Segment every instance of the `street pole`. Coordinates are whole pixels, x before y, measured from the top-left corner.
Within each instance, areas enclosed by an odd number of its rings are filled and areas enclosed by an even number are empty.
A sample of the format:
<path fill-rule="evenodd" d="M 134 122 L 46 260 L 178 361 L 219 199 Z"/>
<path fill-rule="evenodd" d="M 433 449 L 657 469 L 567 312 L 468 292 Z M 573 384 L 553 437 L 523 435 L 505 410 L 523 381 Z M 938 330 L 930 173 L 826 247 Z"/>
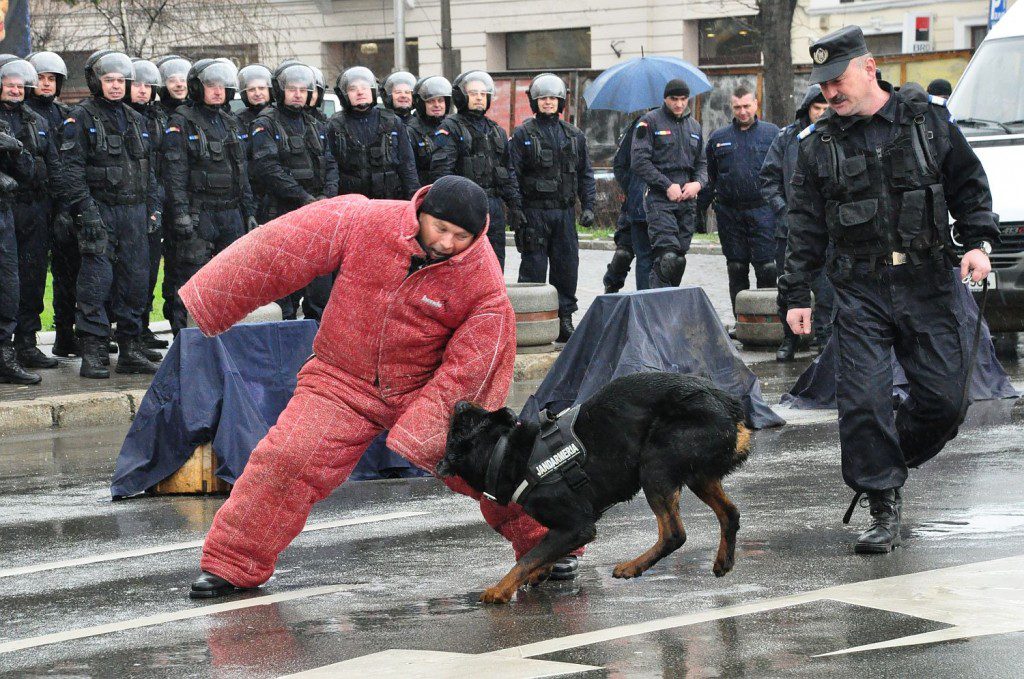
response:
<path fill-rule="evenodd" d="M 441 41 L 442 63 L 442 72 L 445 78 L 451 81 L 456 77 L 452 56 L 451 33 L 451 19 L 450 0 L 440 0 L 441 14 Z"/>
<path fill-rule="evenodd" d="M 394 71 L 406 70 L 406 44 L 404 19 L 405 13 L 405 0 L 394 0 L 394 19 L 395 23 L 394 36 Z"/>

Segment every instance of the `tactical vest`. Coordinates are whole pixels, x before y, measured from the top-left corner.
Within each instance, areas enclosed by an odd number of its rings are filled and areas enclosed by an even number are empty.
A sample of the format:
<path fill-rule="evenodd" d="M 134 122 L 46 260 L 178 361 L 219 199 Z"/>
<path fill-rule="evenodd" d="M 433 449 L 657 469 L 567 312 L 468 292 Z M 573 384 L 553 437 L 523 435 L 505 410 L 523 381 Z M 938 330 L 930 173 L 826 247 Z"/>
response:
<path fill-rule="evenodd" d="M 411 118 L 407 126 L 414 154 L 418 176 L 421 185 L 429 185 L 429 170 L 432 157 L 437 148 L 434 138 L 438 125 L 434 125 L 416 115 Z"/>
<path fill-rule="evenodd" d="M 193 106 L 180 107 L 177 111 L 192 127 L 182 131 L 186 136 L 189 164 L 188 187 L 194 202 L 197 198 L 201 206 L 210 209 L 229 209 L 237 206 L 241 195 L 241 182 L 244 178 L 243 152 L 237 129 L 237 122 L 226 112 L 218 109 L 217 114 L 225 126 L 225 134 L 221 132 Z M 222 133 L 224 138 L 217 139 Z"/>
<path fill-rule="evenodd" d="M 304 128 L 301 133 L 291 132 L 286 128 L 281 118 L 282 112 L 276 107 L 267 107 L 256 120 L 262 121 L 268 132 L 274 133 L 278 149 L 278 158 L 280 163 L 306 192 L 313 196 L 322 195 L 325 189 L 326 161 L 324 142 L 324 135 L 320 133 L 319 125 L 308 114 L 302 113 Z"/>
<path fill-rule="evenodd" d="M 336 145 L 335 153 L 339 171 L 339 194 L 357 193 L 373 199 L 405 199 L 398 171 L 398 140 L 400 120 L 393 112 L 378 108 L 379 118 L 378 128 L 372 145 L 363 145 L 351 133 L 345 124 L 345 114 L 341 111 L 330 119 L 331 133 Z"/>
<path fill-rule="evenodd" d="M 577 143 L 577 128 L 563 121 L 557 121 L 565 136 L 567 142 L 559 149 L 553 148 L 547 136 L 542 133 L 536 120 L 532 118 L 523 123 L 529 147 L 525 153 L 523 175 L 518 179 L 526 207 L 544 209 L 565 209 L 575 205 L 577 190 L 577 170 L 579 158 Z"/>
<path fill-rule="evenodd" d="M 510 179 L 509 169 L 502 164 L 502 159 L 508 139 L 503 129 L 490 119 L 484 117 L 489 131 L 483 135 L 475 135 L 459 114 L 449 118 L 457 134 L 461 139 L 461 147 L 456 167 L 456 174 L 470 179 L 485 189 L 489 196 L 497 196 L 499 187 Z"/>
<path fill-rule="evenodd" d="M 908 83 L 897 94 L 895 122 L 899 130 L 893 140 L 874 150 L 859 150 L 844 142 L 850 132 L 843 132 L 831 116 L 823 118 L 813 129 L 811 152 L 825 199 L 825 217 L 830 238 L 835 244 L 837 254 L 876 262 L 895 251 L 905 253 L 916 265 L 927 259 L 941 259 L 942 252 L 951 246 L 938 150 L 947 144 L 948 131 L 944 117 L 938 114 L 919 85 Z"/>
<path fill-rule="evenodd" d="M 112 205 L 132 205 L 146 202 L 149 172 L 149 149 L 147 145 L 148 132 L 142 131 L 141 116 L 124 104 L 119 104 L 124 108 L 127 124 L 125 132 L 109 129 L 107 116 L 98 103 L 89 98 L 79 105 L 91 116 L 90 147 L 85 170 L 86 183 L 93 197 Z"/>
<path fill-rule="evenodd" d="M 32 202 L 45 198 L 48 187 L 48 170 L 42 141 L 48 133 L 40 129 L 38 115 L 23 103 L 17 112 L 21 119 L 21 126 L 15 136 L 23 145 L 25 150 L 32 155 L 33 163 L 31 178 L 26 181 L 20 181 L 16 195 L 18 202 Z"/>

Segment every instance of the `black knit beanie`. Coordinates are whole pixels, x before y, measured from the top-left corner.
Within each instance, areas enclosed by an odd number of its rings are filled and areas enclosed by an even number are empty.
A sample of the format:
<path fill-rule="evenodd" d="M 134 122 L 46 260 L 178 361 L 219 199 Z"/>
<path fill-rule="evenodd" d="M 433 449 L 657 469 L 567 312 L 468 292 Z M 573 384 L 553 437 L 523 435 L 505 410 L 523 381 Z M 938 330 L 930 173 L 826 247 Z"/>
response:
<path fill-rule="evenodd" d="M 684 96 L 688 97 L 690 94 L 690 88 L 684 80 L 680 79 L 673 79 L 667 83 L 664 90 L 663 97 L 678 96 Z"/>
<path fill-rule="evenodd" d="M 445 175 L 431 185 L 420 207 L 420 211 L 442 220 L 450 222 L 475 235 L 480 234 L 486 225 L 488 213 L 488 202 L 486 193 L 479 185 L 467 178 L 454 175 Z"/>

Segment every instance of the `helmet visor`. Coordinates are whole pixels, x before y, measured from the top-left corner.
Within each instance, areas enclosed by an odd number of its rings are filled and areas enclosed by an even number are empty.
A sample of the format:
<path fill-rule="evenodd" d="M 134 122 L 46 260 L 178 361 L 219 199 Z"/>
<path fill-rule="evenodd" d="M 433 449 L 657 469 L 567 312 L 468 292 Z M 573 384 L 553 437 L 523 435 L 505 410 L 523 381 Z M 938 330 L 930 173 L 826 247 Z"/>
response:
<path fill-rule="evenodd" d="M 134 68 L 130 58 L 126 54 L 114 52 L 103 56 L 98 59 L 93 66 L 93 71 L 96 76 L 101 79 L 105 76 L 121 76 L 126 80 L 130 80 L 134 78 Z"/>
<path fill-rule="evenodd" d="M 54 52 L 44 51 L 33 55 L 28 60 L 33 66 L 37 73 L 52 73 L 67 77 L 67 68 L 63 59 Z"/>
<path fill-rule="evenodd" d="M 554 97 L 565 100 L 566 96 L 567 90 L 565 83 L 558 77 L 552 74 L 544 74 L 534 79 L 529 90 L 529 95 L 531 99 L 538 99 L 544 97 Z"/>
<path fill-rule="evenodd" d="M 205 87 L 220 86 L 227 88 L 234 89 L 238 89 L 238 71 L 232 63 L 225 61 L 217 61 L 204 68 L 198 75 L 199 80 Z"/>
<path fill-rule="evenodd" d="M 7 63 L 0 67 L 0 79 L 3 85 L 19 85 L 34 88 L 37 84 L 37 75 L 35 70 L 30 63 L 24 60 L 18 59 Z"/>

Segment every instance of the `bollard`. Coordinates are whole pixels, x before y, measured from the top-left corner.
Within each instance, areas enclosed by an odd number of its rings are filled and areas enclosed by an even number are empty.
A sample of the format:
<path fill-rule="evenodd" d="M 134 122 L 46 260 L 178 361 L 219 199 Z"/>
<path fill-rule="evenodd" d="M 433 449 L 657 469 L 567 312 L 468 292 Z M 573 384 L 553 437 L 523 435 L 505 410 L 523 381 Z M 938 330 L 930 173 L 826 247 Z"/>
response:
<path fill-rule="evenodd" d="M 736 314 L 737 320 L 735 328 L 736 338 L 747 348 L 777 348 L 784 338 L 783 326 L 779 316 L 776 288 L 747 289 L 738 293 L 736 300 Z"/>
<path fill-rule="evenodd" d="M 553 286 L 543 283 L 506 283 L 507 292 L 515 312 L 516 320 L 517 347 L 542 347 L 551 344 L 557 337 L 559 332 L 558 303 L 557 292 Z"/>

